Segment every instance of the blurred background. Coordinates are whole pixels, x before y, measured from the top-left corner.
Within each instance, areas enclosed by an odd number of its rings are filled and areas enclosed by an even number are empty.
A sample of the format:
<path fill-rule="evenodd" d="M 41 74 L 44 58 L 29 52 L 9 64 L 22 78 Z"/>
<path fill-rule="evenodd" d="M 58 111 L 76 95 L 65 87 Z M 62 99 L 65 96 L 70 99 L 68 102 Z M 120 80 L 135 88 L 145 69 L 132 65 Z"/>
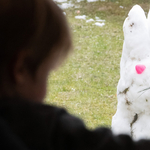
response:
<path fill-rule="evenodd" d="M 74 51 L 72 55 L 68 58 L 58 70 L 51 73 L 49 77 L 48 84 L 48 91 L 47 95 L 45 99 L 45 103 L 65 108 L 72 114 L 83 119 L 88 128 L 94 128 L 100 126 L 105 126 L 110 127 L 112 117 L 116 111 L 117 102 L 117 98 L 116 94 L 117 86 L 120 76 L 120 61 L 122 53 L 123 39 L 124 39 L 123 34 L 122 26 L 124 21 L 133 5 L 138 4 L 144 9 L 146 16 L 150 8 L 150 0 L 69 0 L 54 0 L 59 7 L 63 10 L 64 14 L 67 18 L 72 34 L 73 41 L 74 47 Z"/>

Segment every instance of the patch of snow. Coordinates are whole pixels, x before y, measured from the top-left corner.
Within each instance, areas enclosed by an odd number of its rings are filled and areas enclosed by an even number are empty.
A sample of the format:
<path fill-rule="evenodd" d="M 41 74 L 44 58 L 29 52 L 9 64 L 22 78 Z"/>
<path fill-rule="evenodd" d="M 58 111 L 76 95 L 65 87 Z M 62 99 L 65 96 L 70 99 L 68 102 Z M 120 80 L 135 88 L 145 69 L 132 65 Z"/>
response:
<path fill-rule="evenodd" d="M 66 9 L 70 7 L 71 7 L 75 6 L 71 3 L 62 3 L 61 5 L 57 5 L 62 9 Z"/>
<path fill-rule="evenodd" d="M 98 19 L 98 20 L 95 21 L 105 22 L 105 20 Z"/>
<path fill-rule="evenodd" d="M 97 22 L 95 24 L 96 26 L 100 26 L 101 27 L 105 25 L 105 23 L 101 23 Z"/>
<path fill-rule="evenodd" d="M 90 19 L 85 21 L 88 22 L 86 23 L 94 21 L 94 19 Z"/>
<path fill-rule="evenodd" d="M 105 22 L 105 20 L 103 20 L 96 16 L 96 18 L 95 16 L 96 21 L 103 22 Z"/>
<path fill-rule="evenodd" d="M 67 0 L 53 0 L 56 2 L 62 3 L 63 2 L 67 2 Z"/>
<path fill-rule="evenodd" d="M 84 19 L 85 20 L 86 19 L 86 15 L 81 15 L 83 16 L 75 16 L 76 19 Z"/>
<path fill-rule="evenodd" d="M 123 9 L 125 7 L 122 6 L 118 6 Z"/>
<path fill-rule="evenodd" d="M 80 2 L 85 0 L 77 0 L 77 2 Z"/>
<path fill-rule="evenodd" d="M 99 17 L 95 17 L 96 21 L 97 20 L 101 19 Z"/>
<path fill-rule="evenodd" d="M 87 0 L 87 2 L 95 2 L 99 0 L 97 0 Z"/>

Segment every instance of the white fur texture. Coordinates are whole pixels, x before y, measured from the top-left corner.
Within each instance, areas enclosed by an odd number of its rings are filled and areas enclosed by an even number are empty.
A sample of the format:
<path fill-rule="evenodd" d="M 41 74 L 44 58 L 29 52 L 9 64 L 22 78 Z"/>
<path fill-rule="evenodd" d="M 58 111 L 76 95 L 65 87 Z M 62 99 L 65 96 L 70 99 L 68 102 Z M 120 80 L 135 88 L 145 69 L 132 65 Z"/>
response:
<path fill-rule="evenodd" d="M 143 10 L 139 5 L 135 5 L 129 12 L 127 17 L 124 22 L 123 27 L 124 35 L 124 39 L 123 50 L 120 65 L 120 79 L 118 83 L 117 90 L 117 94 L 118 102 L 116 114 L 112 117 L 112 131 L 116 134 L 120 134 L 124 133 L 132 136 L 136 140 L 143 138 L 150 138 L 150 90 L 142 91 L 150 86 L 150 12 L 147 19 Z M 147 67 L 142 74 L 137 74 L 135 67 L 137 65 L 144 65 Z"/>

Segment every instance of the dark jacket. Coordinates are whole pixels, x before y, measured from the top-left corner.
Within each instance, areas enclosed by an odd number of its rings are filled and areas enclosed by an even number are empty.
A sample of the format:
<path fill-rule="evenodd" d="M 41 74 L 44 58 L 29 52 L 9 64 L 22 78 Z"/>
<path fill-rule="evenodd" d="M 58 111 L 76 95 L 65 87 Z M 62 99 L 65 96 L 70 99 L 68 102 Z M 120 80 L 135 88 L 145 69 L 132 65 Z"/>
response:
<path fill-rule="evenodd" d="M 42 104 L 29 102 L 29 101 L 17 98 L 11 99 L 13 98 L 4 98 L 0 100 L 0 150 L 10 149 L 13 150 L 112 150 L 110 149 L 119 150 L 143 150 L 150 149 L 150 141 L 142 140 L 137 142 L 133 142 L 131 138 L 127 135 L 113 136 L 111 131 L 106 128 L 98 128 L 91 131 L 87 129 L 81 120 L 69 114 L 63 109 L 55 107 Z"/>

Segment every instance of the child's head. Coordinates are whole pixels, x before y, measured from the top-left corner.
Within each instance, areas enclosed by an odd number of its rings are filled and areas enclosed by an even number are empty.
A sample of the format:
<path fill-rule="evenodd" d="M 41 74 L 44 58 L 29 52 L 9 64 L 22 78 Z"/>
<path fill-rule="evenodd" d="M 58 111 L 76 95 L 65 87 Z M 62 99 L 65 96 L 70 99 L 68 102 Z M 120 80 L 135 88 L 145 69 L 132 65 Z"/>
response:
<path fill-rule="evenodd" d="M 42 100 L 44 95 L 45 95 L 43 89 L 45 86 L 48 72 L 53 69 L 60 64 L 62 60 L 66 57 L 72 45 L 71 40 L 70 34 L 67 23 L 65 17 L 62 12 L 55 3 L 51 0 L 1 0 L 0 3 L 0 96 L 21 96 L 35 100 L 37 99 Z M 41 96 L 39 95 L 41 91 Z"/>

